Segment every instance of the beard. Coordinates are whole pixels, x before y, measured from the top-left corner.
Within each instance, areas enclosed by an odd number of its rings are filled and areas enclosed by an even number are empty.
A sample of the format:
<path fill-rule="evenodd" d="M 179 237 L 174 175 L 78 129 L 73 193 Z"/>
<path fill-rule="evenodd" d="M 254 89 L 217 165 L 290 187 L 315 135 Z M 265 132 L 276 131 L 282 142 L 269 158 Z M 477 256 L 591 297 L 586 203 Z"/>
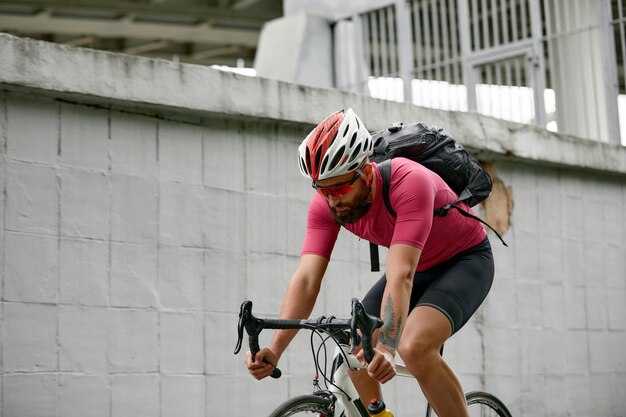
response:
<path fill-rule="evenodd" d="M 329 208 L 336 223 L 342 226 L 346 224 L 353 224 L 367 214 L 371 207 L 372 203 L 370 196 L 371 192 L 371 187 L 365 185 L 352 203 L 344 204 L 340 207 L 347 207 L 349 210 L 337 211 L 336 208 L 330 207 Z"/>

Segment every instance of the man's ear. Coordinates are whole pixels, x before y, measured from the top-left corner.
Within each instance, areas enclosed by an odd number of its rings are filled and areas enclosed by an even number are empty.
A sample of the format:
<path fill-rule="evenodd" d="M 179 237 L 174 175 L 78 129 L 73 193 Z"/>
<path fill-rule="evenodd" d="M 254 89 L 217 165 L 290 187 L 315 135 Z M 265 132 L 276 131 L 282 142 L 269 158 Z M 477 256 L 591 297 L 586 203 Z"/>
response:
<path fill-rule="evenodd" d="M 369 186 L 373 183 L 373 177 L 374 179 L 373 172 L 373 167 L 370 161 L 363 167 L 362 171 L 366 178 Z"/>

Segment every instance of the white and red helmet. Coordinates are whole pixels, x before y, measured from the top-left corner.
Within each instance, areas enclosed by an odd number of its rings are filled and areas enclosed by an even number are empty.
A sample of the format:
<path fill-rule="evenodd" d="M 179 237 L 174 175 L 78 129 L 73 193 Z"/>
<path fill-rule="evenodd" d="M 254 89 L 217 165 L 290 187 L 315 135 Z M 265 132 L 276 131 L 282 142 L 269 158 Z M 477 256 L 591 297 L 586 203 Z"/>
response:
<path fill-rule="evenodd" d="M 372 154 L 373 148 L 372 138 L 370 134 L 353 110 L 349 108 L 347 111 L 341 110 L 334 113 L 328 117 L 309 133 L 299 147 L 299 165 L 301 173 L 306 177 L 316 181 L 338 176 L 351 172 L 362 166 L 363 162 Z"/>

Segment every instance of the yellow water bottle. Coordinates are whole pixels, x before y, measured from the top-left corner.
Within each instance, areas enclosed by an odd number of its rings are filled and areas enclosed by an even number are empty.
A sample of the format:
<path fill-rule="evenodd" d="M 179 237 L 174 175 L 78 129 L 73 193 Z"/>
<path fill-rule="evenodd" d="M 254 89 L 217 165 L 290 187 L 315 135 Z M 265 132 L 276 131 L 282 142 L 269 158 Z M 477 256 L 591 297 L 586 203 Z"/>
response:
<path fill-rule="evenodd" d="M 385 403 L 381 400 L 372 400 L 367 409 L 369 413 L 372 417 L 394 417 L 391 411 L 387 410 Z"/>

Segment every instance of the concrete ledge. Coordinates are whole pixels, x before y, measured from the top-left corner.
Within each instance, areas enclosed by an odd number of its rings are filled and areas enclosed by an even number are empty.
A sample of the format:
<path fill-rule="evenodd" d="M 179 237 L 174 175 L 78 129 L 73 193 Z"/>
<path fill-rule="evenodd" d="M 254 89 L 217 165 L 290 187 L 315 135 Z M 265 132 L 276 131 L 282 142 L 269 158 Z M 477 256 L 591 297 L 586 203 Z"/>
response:
<path fill-rule="evenodd" d="M 338 108 L 353 107 L 367 123 L 369 129 L 376 130 L 386 127 L 390 122 L 422 120 L 445 128 L 463 143 L 487 159 L 513 158 L 543 164 L 585 169 L 622 176 L 626 175 L 626 147 L 619 146 L 552 133 L 534 126 L 508 122 L 472 113 L 453 112 L 429 109 L 403 103 L 391 102 L 334 90 L 306 87 L 277 81 L 222 72 L 206 67 L 111 53 L 23 39 L 0 33 L 0 88 L 110 107 L 121 107 L 149 113 L 186 116 L 274 120 L 312 126 Z"/>

